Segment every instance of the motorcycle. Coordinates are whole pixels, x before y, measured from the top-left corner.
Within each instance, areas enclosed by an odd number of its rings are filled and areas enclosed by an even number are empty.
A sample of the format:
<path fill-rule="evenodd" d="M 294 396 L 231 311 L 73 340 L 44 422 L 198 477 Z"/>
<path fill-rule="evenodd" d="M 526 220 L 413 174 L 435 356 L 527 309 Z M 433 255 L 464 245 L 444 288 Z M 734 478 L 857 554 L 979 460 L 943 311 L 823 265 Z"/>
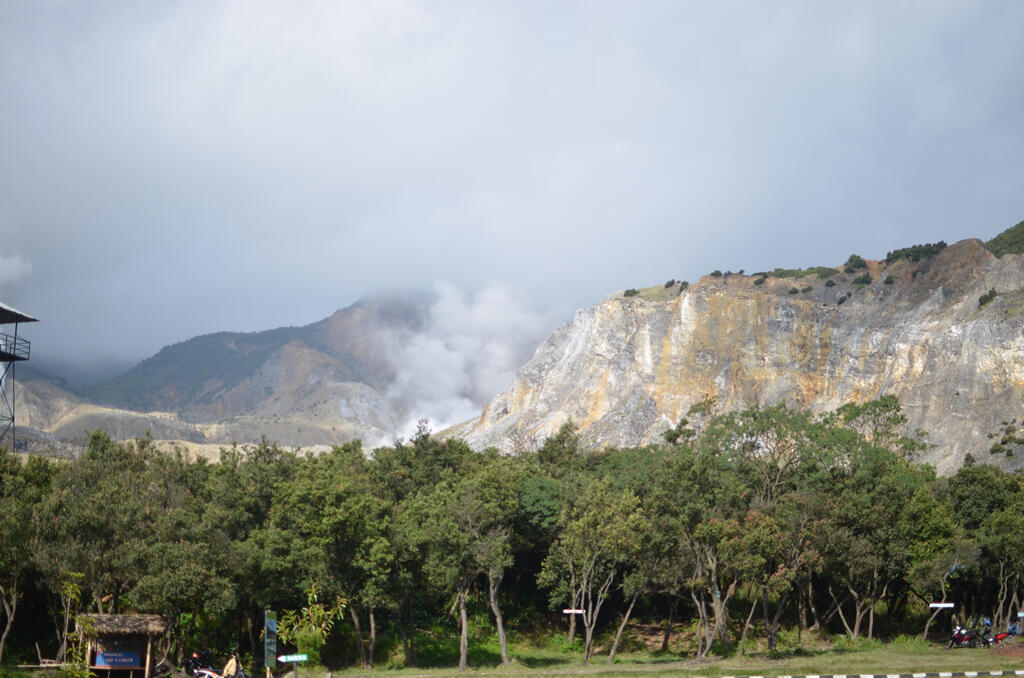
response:
<path fill-rule="evenodd" d="M 215 671 L 212 666 L 211 652 L 207 649 L 200 652 L 195 652 L 185 660 L 183 668 L 185 673 L 192 678 L 248 678 L 240 665 L 236 656 L 232 655 L 221 672 Z"/>
<path fill-rule="evenodd" d="M 994 635 L 991 632 L 991 627 L 986 625 L 982 638 L 986 646 L 989 647 L 1000 643 L 1012 634 L 1009 631 L 999 632 Z"/>
<path fill-rule="evenodd" d="M 977 629 L 970 629 L 957 625 L 954 629 L 950 639 L 949 648 L 958 647 L 980 647 L 983 643 L 981 635 Z"/>

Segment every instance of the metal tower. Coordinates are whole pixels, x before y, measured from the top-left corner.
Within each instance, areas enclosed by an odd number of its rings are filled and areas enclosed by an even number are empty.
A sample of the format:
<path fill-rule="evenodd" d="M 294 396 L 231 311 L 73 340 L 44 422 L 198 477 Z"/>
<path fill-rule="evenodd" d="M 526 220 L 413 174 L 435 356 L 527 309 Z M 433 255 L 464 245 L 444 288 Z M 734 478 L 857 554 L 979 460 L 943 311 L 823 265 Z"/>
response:
<path fill-rule="evenodd" d="M 30 355 L 30 342 L 18 336 L 18 324 L 25 322 L 34 322 L 38 320 L 0 302 L 0 326 L 14 324 L 13 335 L 0 330 L 0 446 L 7 445 L 12 452 L 16 450 L 15 429 L 15 402 L 14 366 L 16 362 L 28 360 Z"/>

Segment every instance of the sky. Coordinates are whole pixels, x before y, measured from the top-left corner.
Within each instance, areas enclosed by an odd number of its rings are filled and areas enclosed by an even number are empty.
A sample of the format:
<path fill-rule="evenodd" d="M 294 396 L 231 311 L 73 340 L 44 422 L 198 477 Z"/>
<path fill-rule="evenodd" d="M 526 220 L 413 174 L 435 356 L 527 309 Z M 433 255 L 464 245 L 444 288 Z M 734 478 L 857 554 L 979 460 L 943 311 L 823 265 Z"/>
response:
<path fill-rule="evenodd" d="M 39 367 L 83 374 L 130 366 L 168 344 L 217 330 L 248 331 L 309 324 L 382 289 L 444 290 L 434 328 L 455 327 L 449 353 L 481 346 L 470 334 L 508 336 L 508 345 L 490 347 L 507 362 L 520 361 L 524 346 L 615 290 L 698 278 L 710 271 L 841 264 L 853 252 L 872 259 L 909 244 L 993 236 L 1024 218 L 1024 3 L 1009 0 L 841 2 L 522 0 L 224 1 L 0 0 L 0 300 L 41 320 L 21 327 Z M 491 388 L 508 374 L 488 374 L 478 359 L 474 371 Z"/>

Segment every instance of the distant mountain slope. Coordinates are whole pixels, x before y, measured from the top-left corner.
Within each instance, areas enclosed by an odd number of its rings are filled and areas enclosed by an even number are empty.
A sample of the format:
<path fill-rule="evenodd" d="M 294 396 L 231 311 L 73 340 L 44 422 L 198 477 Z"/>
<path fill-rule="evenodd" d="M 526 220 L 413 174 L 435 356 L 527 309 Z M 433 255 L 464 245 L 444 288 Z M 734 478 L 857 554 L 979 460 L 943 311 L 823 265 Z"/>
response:
<path fill-rule="evenodd" d="M 1024 439 L 1015 440 L 1010 425 L 1024 419 L 1024 255 L 1007 253 L 997 259 L 978 239 L 946 247 L 942 244 L 907 249 L 908 256 L 879 262 L 853 258 L 845 266 L 745 275 L 715 273 L 687 287 L 671 281 L 664 286 L 613 294 L 549 336 L 519 373 L 510 388 L 491 400 L 480 417 L 449 431 L 479 448 L 492 445 L 509 451 L 537 446 L 566 422 L 574 422 L 589 445 L 633 446 L 660 440 L 661 433 L 678 422 L 693 404 L 713 396 L 722 410 L 783 403 L 821 412 L 892 393 L 901 400 L 911 428 L 927 430 L 932 447 L 921 457 L 947 473 L 962 464 L 966 455 L 1012 468 L 1020 465 Z M 1001 449 L 993 444 L 1009 435 L 1010 443 Z"/>
<path fill-rule="evenodd" d="M 258 442 L 262 435 L 286 445 L 333 445 L 359 437 L 370 445 L 391 441 L 403 423 L 401 407 L 390 400 L 386 390 L 395 380 L 392 346 L 422 331 L 435 297 L 429 294 L 407 293 L 373 297 L 342 309 L 322 321 L 301 327 L 287 327 L 252 333 L 221 332 L 198 337 L 166 347 L 127 372 L 76 395 L 65 382 L 27 366 L 19 368 L 17 424 L 45 447 L 47 439 L 81 444 L 87 432 L 101 427 L 117 439 L 150 435 L 158 439 L 205 445 Z"/>
<path fill-rule="evenodd" d="M 414 332 L 422 325 L 430 300 L 430 296 L 418 294 L 369 299 L 340 310 L 325 320 L 302 327 L 287 327 L 252 333 L 223 332 L 201 336 L 166 347 L 131 370 L 91 389 L 86 394 L 89 399 L 110 406 L 139 411 L 167 411 L 180 413 L 190 421 L 207 421 L 242 414 L 261 407 L 264 400 L 281 395 L 278 389 L 288 386 L 295 370 L 306 370 L 295 362 L 317 363 L 326 378 L 334 382 L 357 382 L 381 389 L 391 381 L 393 368 L 382 353 L 379 341 L 381 332 Z"/>
<path fill-rule="evenodd" d="M 97 402 L 142 411 L 158 410 L 175 411 L 211 402 L 257 370 L 275 351 L 288 342 L 308 333 L 307 328 L 282 328 L 262 332 L 247 334 L 223 332 L 196 337 L 164 348 L 129 371 L 88 390 L 87 396 Z"/>

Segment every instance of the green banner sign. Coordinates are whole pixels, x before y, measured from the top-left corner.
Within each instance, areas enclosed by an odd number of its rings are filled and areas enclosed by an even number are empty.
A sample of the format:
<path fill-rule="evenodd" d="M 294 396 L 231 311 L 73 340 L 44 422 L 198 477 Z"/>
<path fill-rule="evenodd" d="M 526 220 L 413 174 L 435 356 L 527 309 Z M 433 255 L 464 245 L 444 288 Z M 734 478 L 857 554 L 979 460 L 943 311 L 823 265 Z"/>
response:
<path fill-rule="evenodd" d="M 271 667 L 275 666 L 277 643 L 277 620 L 276 613 L 271 610 L 265 610 L 264 639 L 264 666 Z"/>

